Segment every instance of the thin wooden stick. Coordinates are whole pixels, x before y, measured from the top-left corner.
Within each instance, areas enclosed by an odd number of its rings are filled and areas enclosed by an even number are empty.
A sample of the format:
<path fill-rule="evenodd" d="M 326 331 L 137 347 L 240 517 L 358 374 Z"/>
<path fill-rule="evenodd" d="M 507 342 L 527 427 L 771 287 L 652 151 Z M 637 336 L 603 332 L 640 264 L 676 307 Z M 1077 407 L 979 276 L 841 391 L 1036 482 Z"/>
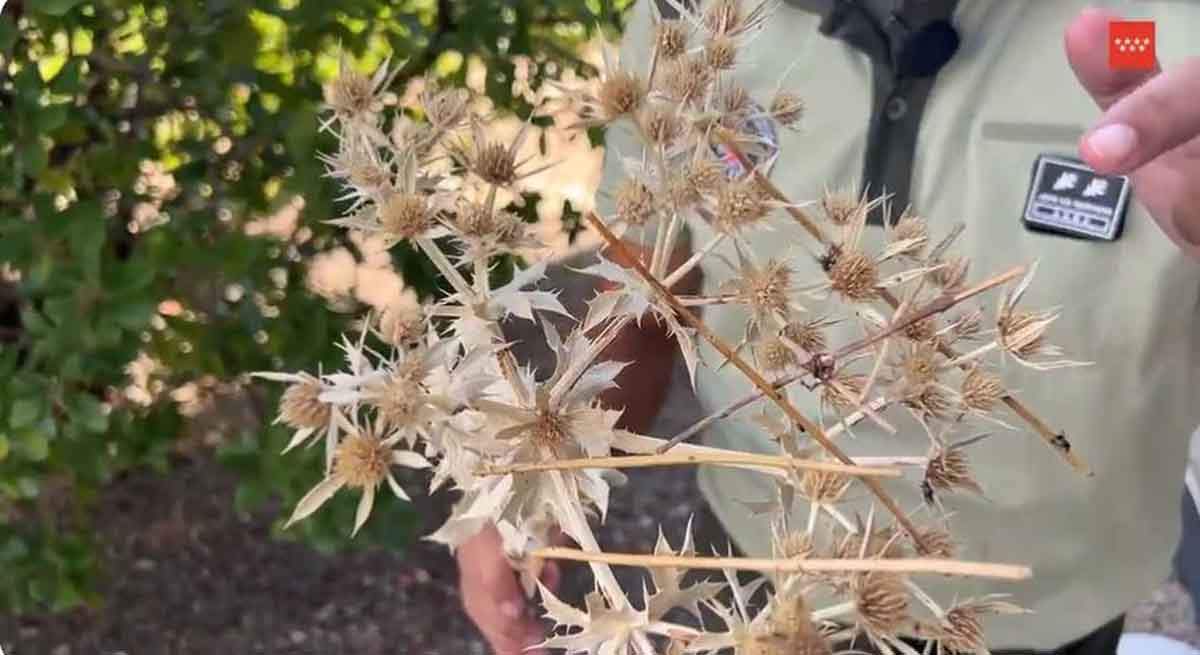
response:
<path fill-rule="evenodd" d="M 624 245 L 595 213 L 589 212 L 586 216 L 587 220 L 607 242 L 608 246 L 615 249 L 675 312 L 676 314 L 738 369 L 785 413 L 795 426 L 807 433 L 829 453 L 844 464 L 853 465 L 853 460 L 828 438 L 820 426 L 806 417 L 798 410 L 769 382 L 684 306 L 646 268 L 641 262 L 628 255 Z M 923 553 L 930 552 L 922 536 L 893 498 L 887 493 L 876 479 L 869 477 L 859 477 L 861 481 L 890 513 Z"/>
<path fill-rule="evenodd" d="M 559 547 L 535 549 L 531 554 L 536 558 L 588 562 L 602 562 L 610 565 L 649 568 L 666 567 L 711 570 L 736 570 L 766 572 L 863 572 L 876 571 L 903 574 L 933 574 L 1017 581 L 1029 579 L 1032 575 L 1031 567 L 1022 565 L 989 563 L 930 558 L 826 559 L 806 559 L 802 558 L 780 559 L 633 554 L 629 553 L 591 552 Z"/>
<path fill-rule="evenodd" d="M 869 467 L 790 457 L 736 452 L 731 451 L 719 453 L 671 453 L 655 455 L 638 455 L 568 459 L 545 462 L 504 465 L 485 465 L 476 472 L 481 475 L 503 475 L 522 472 L 608 468 L 612 469 L 699 465 L 703 464 L 744 466 L 749 465 L 777 468 L 785 470 L 809 470 L 860 477 L 898 478 L 902 476 L 901 469 L 889 467 Z"/>
<path fill-rule="evenodd" d="M 1070 466 L 1077 472 L 1087 476 L 1094 474 L 1084 459 L 1075 452 L 1064 433 L 1052 429 L 1026 405 L 1006 390 L 1002 400 L 1009 408 L 1021 418 Z M 774 197 L 784 203 L 787 210 L 821 245 L 828 246 L 829 241 L 813 221 L 799 209 L 791 206 L 790 201 L 785 194 L 765 176 L 755 169 L 741 150 L 730 139 L 722 139 L 723 144 L 739 161 L 747 170 L 752 170 L 757 183 Z M 899 300 L 888 289 L 879 289 L 879 296 L 895 310 L 900 304 Z M 939 350 L 950 359 L 954 359 L 958 354 L 946 344 L 939 344 Z"/>

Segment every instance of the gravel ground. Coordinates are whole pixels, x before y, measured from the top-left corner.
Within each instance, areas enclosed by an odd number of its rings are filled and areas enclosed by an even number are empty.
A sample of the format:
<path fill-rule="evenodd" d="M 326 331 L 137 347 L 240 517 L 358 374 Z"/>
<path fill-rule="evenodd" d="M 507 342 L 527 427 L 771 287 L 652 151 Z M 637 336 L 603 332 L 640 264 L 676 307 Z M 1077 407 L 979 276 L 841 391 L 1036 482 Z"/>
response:
<path fill-rule="evenodd" d="M 386 552 L 364 552 L 325 557 L 301 545 L 271 540 L 269 533 L 270 516 L 240 517 L 232 510 L 234 478 L 215 463 L 200 458 L 182 466 L 169 479 L 137 473 L 117 483 L 104 494 L 98 508 L 108 580 L 102 592 L 109 602 L 103 609 L 56 615 L 0 616 L 0 644 L 7 655 L 185 655 L 210 653 L 313 655 L 484 655 L 486 650 L 474 628 L 461 612 L 453 560 L 441 546 L 418 542 L 403 556 Z M 656 519 L 670 536 L 679 536 L 689 517 L 697 514 L 701 548 L 724 543 L 708 517 L 689 469 L 634 470 L 628 486 L 615 492 L 600 540 L 608 549 L 643 552 L 653 549 Z M 1176 585 L 1168 584 L 1132 612 L 1127 629 L 1168 635 L 1200 646 L 1200 638 L 1187 595 Z M 690 419 L 695 410 L 684 388 L 675 388 L 656 432 L 667 435 Z M 564 596 L 579 598 L 589 582 L 585 568 L 567 569 Z M 628 569 L 618 570 L 627 586 L 640 590 L 640 580 Z M 424 509 L 432 514 L 446 509 L 437 506 Z"/>

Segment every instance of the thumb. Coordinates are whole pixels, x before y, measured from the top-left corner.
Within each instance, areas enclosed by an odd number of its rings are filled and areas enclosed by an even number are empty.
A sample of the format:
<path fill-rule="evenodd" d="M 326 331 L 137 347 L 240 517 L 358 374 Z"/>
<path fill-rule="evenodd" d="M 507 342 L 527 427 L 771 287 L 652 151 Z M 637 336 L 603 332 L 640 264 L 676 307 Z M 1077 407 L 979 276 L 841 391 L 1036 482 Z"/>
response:
<path fill-rule="evenodd" d="M 1106 110 L 1117 101 L 1162 71 L 1157 62 L 1154 68 L 1149 70 L 1116 70 L 1109 66 L 1108 54 L 1109 26 L 1111 21 L 1120 20 L 1121 16 L 1104 9 L 1088 8 L 1082 11 L 1067 28 L 1064 35 L 1064 44 L 1068 60 L 1079 82 L 1102 110 Z"/>

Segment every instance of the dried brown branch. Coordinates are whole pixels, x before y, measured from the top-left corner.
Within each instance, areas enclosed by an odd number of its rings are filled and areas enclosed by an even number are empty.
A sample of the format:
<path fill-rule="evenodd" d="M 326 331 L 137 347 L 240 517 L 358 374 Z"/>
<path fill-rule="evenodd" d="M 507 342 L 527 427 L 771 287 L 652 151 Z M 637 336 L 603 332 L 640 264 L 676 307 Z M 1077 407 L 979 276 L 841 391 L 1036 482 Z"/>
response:
<path fill-rule="evenodd" d="M 552 547 L 533 550 L 531 554 L 534 558 L 606 563 L 610 565 L 651 568 L 668 567 L 691 569 L 756 571 L 761 572 L 857 572 L 878 571 L 903 574 L 933 574 L 1018 581 L 1030 578 L 1033 571 L 1025 565 L 1000 564 L 929 558 L 829 559 L 808 559 L 802 558 L 780 559 L 659 555 L 583 551 L 569 548 Z"/>
<path fill-rule="evenodd" d="M 749 465 L 777 468 L 785 470 L 809 470 L 851 476 L 893 478 L 901 477 L 902 473 L 899 469 L 888 467 L 868 467 L 789 457 L 736 452 L 690 453 L 603 457 L 557 460 L 547 462 L 500 466 L 484 466 L 477 471 L 481 475 L 502 475 L 524 472 L 602 468 L 642 468 L 668 466 L 685 466 L 705 464 L 742 466 Z"/>
<path fill-rule="evenodd" d="M 1009 408 L 1021 418 L 1062 458 L 1077 472 L 1089 476 L 1093 474 L 1085 460 L 1073 450 L 1064 433 L 1054 430 L 1031 409 L 1006 390 L 1002 400 Z M 822 245 L 827 247 L 830 243 L 812 219 L 799 209 L 792 206 L 786 195 L 764 175 L 752 167 L 751 163 L 731 139 L 723 138 L 722 143 L 739 161 L 743 166 L 752 171 L 756 181 L 770 194 L 785 205 L 786 210 L 794 218 Z M 879 289 L 879 296 L 894 309 L 900 306 L 900 301 L 886 289 Z M 939 350 L 950 359 L 956 358 L 958 354 L 947 345 L 941 343 Z"/>
<path fill-rule="evenodd" d="M 830 440 L 819 425 L 807 418 L 798 410 L 770 383 L 718 336 L 685 307 L 678 300 L 640 261 L 628 255 L 623 243 L 596 214 L 589 212 L 585 218 L 602 237 L 608 246 L 627 259 L 639 276 L 669 305 L 676 315 L 696 331 L 700 336 L 721 353 L 726 360 L 737 368 L 765 395 L 781 408 L 792 423 L 820 444 L 828 453 L 845 464 L 854 465 L 853 460 Z M 922 536 L 893 498 L 886 492 L 876 479 L 869 477 L 859 477 L 861 481 L 890 513 L 922 552 L 929 552 Z"/>

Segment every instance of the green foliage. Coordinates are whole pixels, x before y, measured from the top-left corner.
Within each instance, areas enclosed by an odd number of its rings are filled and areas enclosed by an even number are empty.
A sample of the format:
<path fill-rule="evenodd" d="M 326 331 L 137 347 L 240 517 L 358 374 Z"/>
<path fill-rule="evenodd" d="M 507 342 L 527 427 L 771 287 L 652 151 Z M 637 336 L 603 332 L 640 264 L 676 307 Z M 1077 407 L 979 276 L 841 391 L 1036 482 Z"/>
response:
<path fill-rule="evenodd" d="M 521 111 L 510 89 L 513 55 L 529 55 L 580 68 L 572 52 L 598 28 L 617 30 L 627 1 L 565 0 L 549 3 L 532 0 L 350 0 L 334 3 L 317 0 L 9 0 L 0 26 L 0 233 L 0 571 L 0 606 L 18 610 L 67 607 L 95 599 L 96 558 L 87 509 L 103 486 L 131 467 L 149 467 L 166 473 L 185 421 L 168 394 L 140 404 L 126 398 L 127 365 L 143 352 L 162 364 L 154 377 L 166 390 L 196 379 L 234 380 L 250 371 L 328 368 L 337 364 L 336 339 L 349 322 L 303 288 L 306 257 L 337 244 L 338 234 L 320 222 L 336 214 L 332 187 L 315 156 L 332 144 L 318 129 L 322 85 L 335 74 L 341 49 L 367 71 L 389 56 L 403 65 L 400 81 L 430 70 L 452 83 L 465 84 L 469 56 L 487 66 L 486 90 L 499 107 Z M 247 512 L 272 500 L 289 508 L 320 475 L 319 448 L 283 460 L 278 453 L 287 435 L 266 427 L 276 398 L 250 396 L 261 421 L 225 435 L 223 459 L 246 480 L 236 495 L 239 508 Z M 347 545 L 353 499 L 343 499 L 288 534 L 329 550 Z M 304 199 L 300 220 L 312 236 L 289 241 L 247 234 L 246 223 L 285 207 L 297 195 Z M 401 503 L 382 502 L 363 542 L 402 545 L 413 518 Z M 430 294 L 436 287 L 433 271 L 400 250 L 396 262 L 409 285 Z M 166 311 L 164 300 L 176 301 L 183 311 Z"/>

